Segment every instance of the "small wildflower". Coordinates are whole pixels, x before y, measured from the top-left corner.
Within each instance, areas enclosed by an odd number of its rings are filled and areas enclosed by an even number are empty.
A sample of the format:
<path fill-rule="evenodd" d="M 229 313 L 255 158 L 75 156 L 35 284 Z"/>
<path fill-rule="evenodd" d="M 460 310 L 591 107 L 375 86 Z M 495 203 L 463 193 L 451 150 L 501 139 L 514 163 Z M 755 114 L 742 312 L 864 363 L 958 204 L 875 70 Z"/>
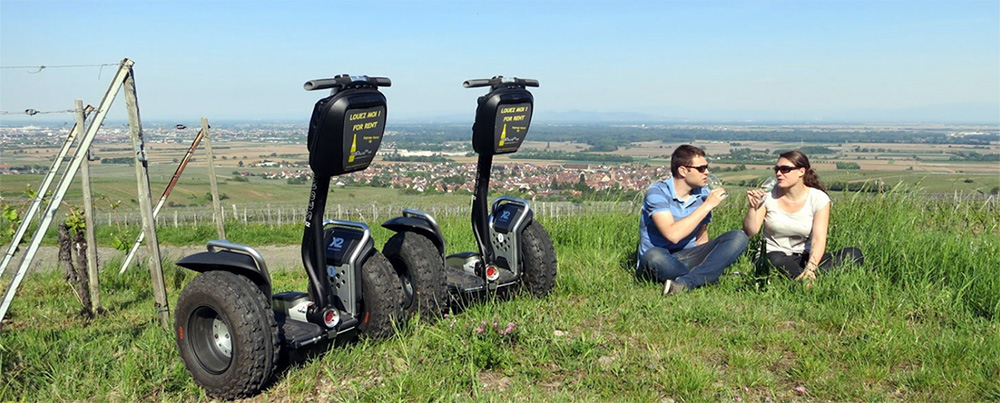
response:
<path fill-rule="evenodd" d="M 797 393 L 802 394 L 806 394 L 808 393 L 806 389 L 802 386 L 796 386 L 794 389 Z"/>
<path fill-rule="evenodd" d="M 737 402 L 741 402 L 744 400 L 739 396 L 737 396 L 733 399 Z"/>
<path fill-rule="evenodd" d="M 479 334 L 481 334 L 485 332 L 485 329 L 482 327 L 477 327 L 476 329 L 475 327 L 475 332 Z"/>

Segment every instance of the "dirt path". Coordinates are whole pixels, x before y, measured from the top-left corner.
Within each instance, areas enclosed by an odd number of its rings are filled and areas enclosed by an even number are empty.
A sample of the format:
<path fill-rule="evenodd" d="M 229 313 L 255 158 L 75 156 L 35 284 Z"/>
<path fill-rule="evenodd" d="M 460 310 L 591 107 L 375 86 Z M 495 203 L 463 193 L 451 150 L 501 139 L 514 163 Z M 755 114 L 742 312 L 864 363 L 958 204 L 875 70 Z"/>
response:
<path fill-rule="evenodd" d="M 300 248 L 297 244 L 287 246 L 263 246 L 255 248 L 264 258 L 269 270 L 300 269 L 301 265 Z M 54 246 L 41 246 L 36 254 L 30 267 L 32 271 L 52 270 L 58 268 L 58 248 Z M 182 257 L 199 252 L 206 251 L 206 247 L 193 245 L 185 246 L 161 245 L 160 249 L 161 257 L 164 261 L 171 264 Z M 126 252 L 105 247 L 98 249 L 98 260 L 101 271 L 110 270 L 118 271 L 120 267 L 118 266 L 125 257 Z M 24 251 L 20 251 L 15 257 L 7 271 L 11 273 L 18 268 Z M 145 259 L 146 249 L 144 245 L 137 254 L 137 259 Z M 6 272 L 3 277 L 8 277 Z M 110 262 L 114 267 L 109 266 Z"/>

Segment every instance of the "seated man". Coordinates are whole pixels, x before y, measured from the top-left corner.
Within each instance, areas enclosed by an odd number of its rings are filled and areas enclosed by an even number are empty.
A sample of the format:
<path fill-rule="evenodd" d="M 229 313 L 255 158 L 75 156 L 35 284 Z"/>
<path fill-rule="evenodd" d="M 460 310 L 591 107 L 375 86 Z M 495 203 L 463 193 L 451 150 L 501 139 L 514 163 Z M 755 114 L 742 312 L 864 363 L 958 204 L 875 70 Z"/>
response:
<path fill-rule="evenodd" d="M 711 220 L 712 211 L 728 196 L 723 188 L 709 190 L 707 186 L 709 173 L 704 151 L 691 145 L 680 145 L 671 156 L 671 177 L 653 184 L 646 191 L 640 224 L 640 238 L 636 274 L 639 278 L 664 282 L 663 295 L 673 294 L 717 281 L 724 270 L 744 252 L 748 244 L 748 238 L 742 230 L 732 230 L 712 240 L 708 238 L 708 225 Z"/>

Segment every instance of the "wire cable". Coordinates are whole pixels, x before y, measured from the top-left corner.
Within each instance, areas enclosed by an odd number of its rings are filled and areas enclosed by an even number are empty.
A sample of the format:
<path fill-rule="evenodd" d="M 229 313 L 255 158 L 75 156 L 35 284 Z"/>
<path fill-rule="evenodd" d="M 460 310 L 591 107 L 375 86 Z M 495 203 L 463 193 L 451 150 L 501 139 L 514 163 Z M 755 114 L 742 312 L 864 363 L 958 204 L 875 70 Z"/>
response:
<path fill-rule="evenodd" d="M 33 116 L 39 114 L 65 113 L 72 113 L 77 112 L 73 109 L 67 110 L 45 111 L 40 111 L 33 109 L 24 109 L 24 112 L 20 112 L 0 111 L 0 115 L 10 115 L 19 114 L 23 113 L 29 116 Z"/>
<path fill-rule="evenodd" d="M 116 66 L 121 64 L 119 63 L 106 63 L 104 64 L 93 64 L 71 65 L 46 65 L 24 66 L 0 66 L 0 69 L 38 69 L 35 71 L 29 71 L 28 74 L 35 74 L 40 72 L 45 69 L 58 68 L 68 68 L 91 67 L 95 67 Z"/>

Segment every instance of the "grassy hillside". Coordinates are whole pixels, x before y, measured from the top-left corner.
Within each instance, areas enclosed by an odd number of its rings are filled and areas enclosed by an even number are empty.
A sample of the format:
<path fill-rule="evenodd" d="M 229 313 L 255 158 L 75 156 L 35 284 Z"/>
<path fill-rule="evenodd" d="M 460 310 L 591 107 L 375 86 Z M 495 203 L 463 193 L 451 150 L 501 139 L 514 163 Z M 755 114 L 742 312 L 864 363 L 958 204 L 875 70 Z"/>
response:
<path fill-rule="evenodd" d="M 406 324 L 392 340 L 335 347 L 283 373 L 277 383 L 253 401 L 707 401 L 1000 401 L 1000 275 L 1000 212 L 995 201 L 961 199 L 929 200 L 900 191 L 881 195 L 835 195 L 829 248 L 859 246 L 866 254 L 866 263 L 823 278 L 811 290 L 775 275 L 754 279 L 751 259 L 745 255 L 717 284 L 670 298 L 661 297 L 659 285 L 635 281 L 630 268 L 638 234 L 635 214 L 602 214 L 542 221 L 554 240 L 559 261 L 558 285 L 547 299 L 518 298 L 512 301 L 482 304 L 433 324 Z M 159 401 L 206 400 L 179 360 L 172 335 L 156 324 L 147 272 L 135 269 L 120 277 L 111 270 L 102 274 L 104 315 L 88 323 L 73 315 L 79 304 L 56 270 L 27 277 L 0 334 L 0 401 L 150 400 Z M 711 235 L 740 226 L 745 199 L 734 195 L 716 214 Z M 467 218 L 450 218 L 442 221 L 452 252 L 473 249 Z M 285 233 L 292 244 L 301 236 L 300 228 L 231 228 L 251 244 Z M 305 289 L 305 275 L 299 270 L 274 272 L 275 291 Z M 171 304 L 193 274 L 167 264 L 166 275 Z M 201 243 L 215 232 L 209 228 L 166 230 L 162 237 Z M 379 247 L 390 234 L 375 228 Z M 515 331 L 499 334 L 510 322 Z"/>

